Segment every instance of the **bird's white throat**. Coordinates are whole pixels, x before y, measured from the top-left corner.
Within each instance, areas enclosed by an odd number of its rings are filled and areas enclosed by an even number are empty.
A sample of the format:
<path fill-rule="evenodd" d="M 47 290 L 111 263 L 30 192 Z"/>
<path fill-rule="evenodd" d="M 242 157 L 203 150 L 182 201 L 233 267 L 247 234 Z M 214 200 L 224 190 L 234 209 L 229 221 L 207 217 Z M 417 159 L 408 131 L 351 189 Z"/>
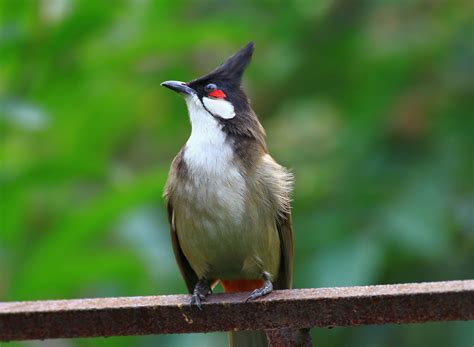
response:
<path fill-rule="evenodd" d="M 192 95 L 185 98 L 187 105 L 192 129 L 191 134 L 186 144 L 184 155 L 185 162 L 189 166 L 191 170 L 203 170 L 207 173 L 223 174 L 229 167 L 233 158 L 233 150 L 230 143 L 217 119 L 207 111 L 197 96 Z"/>

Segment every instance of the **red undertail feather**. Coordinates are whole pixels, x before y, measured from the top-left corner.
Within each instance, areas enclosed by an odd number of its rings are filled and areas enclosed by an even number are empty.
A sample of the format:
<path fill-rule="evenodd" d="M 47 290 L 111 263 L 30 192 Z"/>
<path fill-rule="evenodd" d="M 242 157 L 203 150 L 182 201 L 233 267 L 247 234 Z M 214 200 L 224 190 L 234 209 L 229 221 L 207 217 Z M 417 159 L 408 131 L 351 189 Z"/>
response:
<path fill-rule="evenodd" d="M 240 280 L 221 280 L 221 283 L 224 290 L 224 292 L 228 293 L 233 292 L 240 292 L 251 291 L 262 287 L 264 283 L 264 281 L 260 279 L 256 280 L 250 280 L 242 279 Z"/>

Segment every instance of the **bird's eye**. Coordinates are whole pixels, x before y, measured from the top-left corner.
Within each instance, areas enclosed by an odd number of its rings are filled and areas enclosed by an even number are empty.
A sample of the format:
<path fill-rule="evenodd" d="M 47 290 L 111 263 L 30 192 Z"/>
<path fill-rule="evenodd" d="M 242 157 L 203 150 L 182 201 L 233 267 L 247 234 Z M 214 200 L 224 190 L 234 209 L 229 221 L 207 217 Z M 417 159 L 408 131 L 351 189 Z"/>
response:
<path fill-rule="evenodd" d="M 205 91 L 207 92 L 211 92 L 217 89 L 217 86 L 215 84 L 211 83 L 205 86 Z"/>

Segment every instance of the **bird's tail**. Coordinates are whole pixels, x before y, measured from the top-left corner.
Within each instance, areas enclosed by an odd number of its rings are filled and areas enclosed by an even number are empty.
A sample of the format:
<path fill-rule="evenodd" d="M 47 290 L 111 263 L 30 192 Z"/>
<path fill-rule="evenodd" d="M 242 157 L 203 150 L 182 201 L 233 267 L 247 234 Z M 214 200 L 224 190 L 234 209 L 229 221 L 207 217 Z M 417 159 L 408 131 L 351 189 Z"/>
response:
<path fill-rule="evenodd" d="M 232 332 L 228 333 L 228 339 L 230 347 L 264 347 L 268 346 L 267 341 L 266 335 L 264 331 L 241 331 L 237 332 Z M 238 292 L 251 291 L 255 289 L 259 288 L 263 286 L 263 280 L 222 280 L 221 283 L 225 293 L 234 292 Z"/>

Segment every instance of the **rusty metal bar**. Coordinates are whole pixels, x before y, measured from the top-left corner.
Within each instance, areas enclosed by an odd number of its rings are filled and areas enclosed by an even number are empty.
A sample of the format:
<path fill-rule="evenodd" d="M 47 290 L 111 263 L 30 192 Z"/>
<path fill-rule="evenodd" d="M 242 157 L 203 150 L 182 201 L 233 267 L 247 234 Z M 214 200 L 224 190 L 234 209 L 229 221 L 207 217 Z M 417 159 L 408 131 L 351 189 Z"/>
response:
<path fill-rule="evenodd" d="M 0 303 L 0 341 L 61 338 L 157 334 L 270 329 L 348 326 L 395 323 L 399 324 L 459 320 L 474 320 L 474 280 L 461 281 L 334 288 L 279 290 L 262 299 L 245 303 L 246 293 L 211 295 L 201 311 L 188 305 L 189 296 L 185 295 L 112 298 Z"/>

